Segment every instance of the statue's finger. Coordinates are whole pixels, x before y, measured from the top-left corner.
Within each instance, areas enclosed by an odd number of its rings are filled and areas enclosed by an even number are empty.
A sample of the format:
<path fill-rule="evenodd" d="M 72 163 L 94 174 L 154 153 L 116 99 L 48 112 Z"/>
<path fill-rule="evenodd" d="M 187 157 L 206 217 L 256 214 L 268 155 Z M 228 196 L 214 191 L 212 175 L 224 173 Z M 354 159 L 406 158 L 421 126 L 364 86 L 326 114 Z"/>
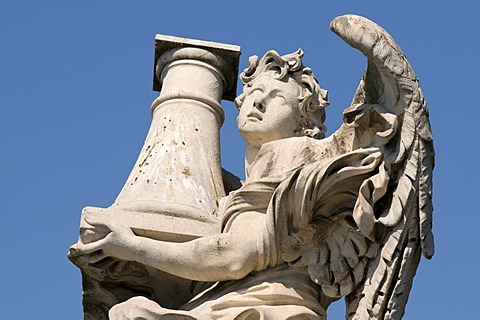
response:
<path fill-rule="evenodd" d="M 78 243 L 76 247 L 77 251 L 77 255 L 83 255 L 87 254 L 92 253 L 98 250 L 101 250 L 103 245 L 106 243 L 106 238 L 103 238 L 103 239 L 95 241 L 96 242 L 87 243 L 89 244 Z"/>
<path fill-rule="evenodd" d="M 98 216 L 94 215 L 86 215 L 84 219 L 89 225 L 96 227 L 106 227 L 108 228 L 102 218 Z"/>
<path fill-rule="evenodd" d="M 72 257 L 73 258 L 78 256 L 79 255 L 78 253 L 77 244 L 72 245 L 69 249 L 68 256 L 68 257 Z"/>

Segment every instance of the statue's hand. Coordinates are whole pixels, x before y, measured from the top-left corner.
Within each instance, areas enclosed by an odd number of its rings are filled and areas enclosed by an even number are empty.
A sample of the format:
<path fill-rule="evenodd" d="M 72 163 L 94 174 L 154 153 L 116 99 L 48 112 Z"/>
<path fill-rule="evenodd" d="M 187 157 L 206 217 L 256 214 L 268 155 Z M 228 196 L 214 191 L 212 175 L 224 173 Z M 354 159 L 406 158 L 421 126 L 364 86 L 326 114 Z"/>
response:
<path fill-rule="evenodd" d="M 69 256 L 72 258 L 79 258 L 83 263 L 93 264 L 107 257 L 111 257 L 123 260 L 133 260 L 133 252 L 140 249 L 136 244 L 137 237 L 130 228 L 116 221 L 114 216 L 107 214 L 101 215 L 86 215 L 84 218 L 85 222 L 92 227 L 88 231 L 98 234 L 105 234 L 103 238 L 87 243 L 80 237 L 79 241 L 70 248 Z"/>

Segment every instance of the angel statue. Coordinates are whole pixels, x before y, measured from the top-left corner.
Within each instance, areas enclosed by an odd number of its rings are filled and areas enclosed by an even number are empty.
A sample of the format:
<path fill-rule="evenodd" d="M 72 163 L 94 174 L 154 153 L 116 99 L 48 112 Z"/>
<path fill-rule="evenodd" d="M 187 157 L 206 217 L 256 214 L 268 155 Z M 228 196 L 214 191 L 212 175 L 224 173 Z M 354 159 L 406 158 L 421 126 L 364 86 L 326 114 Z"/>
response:
<path fill-rule="evenodd" d="M 71 248 L 70 255 L 92 265 L 108 257 L 135 262 L 182 278 L 208 283 L 205 289 L 179 308 L 167 308 L 152 300 L 139 296 L 113 306 L 109 312 L 110 319 L 325 319 L 326 311 L 331 302 L 344 297 L 346 302 L 346 319 L 401 319 L 422 253 L 428 260 L 434 254 L 432 228 L 432 176 L 434 151 L 426 104 L 416 76 L 399 47 L 387 32 L 374 23 L 362 17 L 347 15 L 332 20 L 331 29 L 351 46 L 361 51 L 368 58 L 368 65 L 350 106 L 343 112 L 343 123 L 337 131 L 325 139 L 325 108 L 328 104 L 327 91 L 321 88 L 311 69 L 302 65 L 303 50 L 282 56 L 270 50 L 259 60 L 255 55 L 249 59 L 249 67 L 240 74 L 244 92 L 234 100 L 239 111 L 237 121 L 238 129 L 246 144 L 246 178 L 241 187 L 229 193 L 219 204 L 221 232 L 182 243 L 161 241 L 139 236 L 119 221 L 104 218 L 100 215 L 85 216 L 86 223 L 100 230 L 108 230 L 103 238 L 86 244 L 80 241 Z"/>

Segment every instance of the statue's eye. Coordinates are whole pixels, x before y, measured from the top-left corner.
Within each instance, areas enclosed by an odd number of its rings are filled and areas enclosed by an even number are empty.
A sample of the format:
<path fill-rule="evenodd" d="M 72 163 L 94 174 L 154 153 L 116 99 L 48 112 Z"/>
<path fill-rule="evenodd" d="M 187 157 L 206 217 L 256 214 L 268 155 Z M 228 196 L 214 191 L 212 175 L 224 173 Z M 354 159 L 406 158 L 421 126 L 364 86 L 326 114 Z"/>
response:
<path fill-rule="evenodd" d="M 280 103 L 286 103 L 286 98 L 281 94 L 277 93 L 274 97 L 275 100 Z"/>
<path fill-rule="evenodd" d="M 249 94 L 259 94 L 263 92 L 264 91 L 259 88 L 254 88 L 250 90 Z"/>

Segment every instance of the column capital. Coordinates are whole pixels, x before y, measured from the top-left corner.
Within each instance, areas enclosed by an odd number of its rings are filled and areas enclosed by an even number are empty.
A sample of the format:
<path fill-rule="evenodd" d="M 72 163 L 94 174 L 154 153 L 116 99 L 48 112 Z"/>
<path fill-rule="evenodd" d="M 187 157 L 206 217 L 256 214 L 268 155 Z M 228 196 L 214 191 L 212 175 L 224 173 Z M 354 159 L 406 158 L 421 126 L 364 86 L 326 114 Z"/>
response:
<path fill-rule="evenodd" d="M 155 53 L 153 90 L 157 91 L 161 91 L 162 85 L 160 76 L 165 65 L 179 59 L 189 59 L 203 61 L 219 69 L 222 74 L 225 81 L 222 99 L 232 101 L 235 99 L 240 51 L 240 46 L 218 43 L 157 34 L 155 37 Z M 195 49 L 197 50 L 189 50 L 189 48 Z"/>

